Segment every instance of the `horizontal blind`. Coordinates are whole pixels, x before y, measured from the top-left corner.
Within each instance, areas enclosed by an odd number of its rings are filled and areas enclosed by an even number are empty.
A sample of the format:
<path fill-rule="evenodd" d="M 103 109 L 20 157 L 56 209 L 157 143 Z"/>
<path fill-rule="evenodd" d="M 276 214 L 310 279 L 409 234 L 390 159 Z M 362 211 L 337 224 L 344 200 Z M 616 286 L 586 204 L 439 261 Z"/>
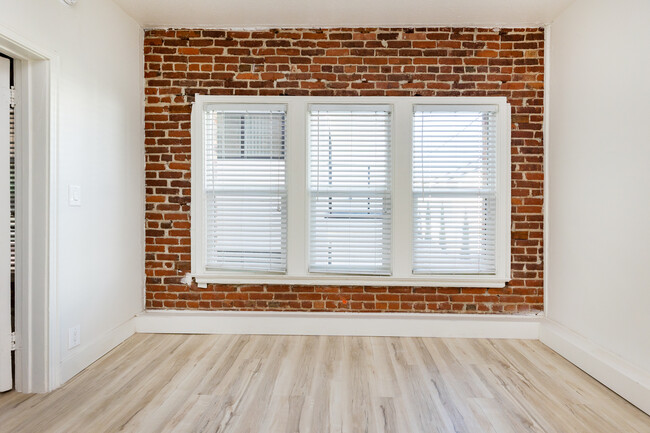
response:
<path fill-rule="evenodd" d="M 488 275 L 496 273 L 496 185 L 497 119 L 496 106 L 453 108 L 441 106 L 415 106 L 413 122 L 413 272 L 424 274 L 473 275 Z"/>
<path fill-rule="evenodd" d="M 286 132 L 286 109 L 282 106 L 208 106 L 205 112 L 205 170 L 206 268 L 216 270 L 271 272 L 286 272 L 287 210 L 287 192 L 285 178 Z"/>
<path fill-rule="evenodd" d="M 389 275 L 391 271 L 391 116 L 390 106 L 311 105 L 309 115 L 310 172 L 309 178 L 310 200 L 310 272 L 320 272 L 358 274 Z"/>

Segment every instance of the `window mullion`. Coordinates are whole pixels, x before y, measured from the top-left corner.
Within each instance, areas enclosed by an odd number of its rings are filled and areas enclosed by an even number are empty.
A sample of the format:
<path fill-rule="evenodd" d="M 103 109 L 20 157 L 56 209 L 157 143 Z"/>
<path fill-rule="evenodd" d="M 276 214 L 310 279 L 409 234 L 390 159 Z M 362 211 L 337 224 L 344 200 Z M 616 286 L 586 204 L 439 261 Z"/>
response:
<path fill-rule="evenodd" d="M 307 258 L 308 244 L 307 227 L 308 215 L 307 211 L 309 204 L 307 186 L 308 159 L 306 141 L 307 137 L 306 126 L 307 104 L 301 100 L 293 100 L 288 104 L 287 123 L 287 174 L 288 204 L 287 275 L 294 276 L 302 276 L 307 274 Z"/>
<path fill-rule="evenodd" d="M 397 101 L 394 105 L 393 168 L 393 256 L 393 276 L 400 278 L 409 278 L 412 274 L 412 211 L 411 158 L 412 136 L 412 104 L 407 101 Z"/>

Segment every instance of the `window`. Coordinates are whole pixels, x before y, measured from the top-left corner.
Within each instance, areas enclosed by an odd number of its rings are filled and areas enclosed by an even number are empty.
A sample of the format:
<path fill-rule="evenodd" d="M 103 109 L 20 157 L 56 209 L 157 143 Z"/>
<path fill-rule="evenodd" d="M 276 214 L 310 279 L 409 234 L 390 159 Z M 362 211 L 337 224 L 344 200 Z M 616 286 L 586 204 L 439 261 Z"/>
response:
<path fill-rule="evenodd" d="M 413 120 L 413 269 L 414 273 L 487 275 L 496 273 L 496 155 L 497 151 L 496 132 L 496 113 L 493 108 L 431 106 L 415 105 Z"/>
<path fill-rule="evenodd" d="M 510 106 L 502 98 L 307 97 L 197 96 L 192 115 L 192 276 L 199 282 L 248 283 L 419 285 L 501 287 L 510 277 Z"/>
<path fill-rule="evenodd" d="M 309 116 L 310 200 L 310 256 L 309 270 L 313 272 L 389 275 L 391 270 L 391 201 L 390 178 L 391 118 L 390 107 L 354 106 L 339 105 L 321 106 L 315 105 L 310 108 Z"/>
<path fill-rule="evenodd" d="M 283 106 L 250 106 L 237 107 L 208 106 L 204 113 L 205 166 L 206 242 L 206 268 L 219 270 L 286 272 L 287 195 L 285 177 L 285 135 L 286 110 Z"/>

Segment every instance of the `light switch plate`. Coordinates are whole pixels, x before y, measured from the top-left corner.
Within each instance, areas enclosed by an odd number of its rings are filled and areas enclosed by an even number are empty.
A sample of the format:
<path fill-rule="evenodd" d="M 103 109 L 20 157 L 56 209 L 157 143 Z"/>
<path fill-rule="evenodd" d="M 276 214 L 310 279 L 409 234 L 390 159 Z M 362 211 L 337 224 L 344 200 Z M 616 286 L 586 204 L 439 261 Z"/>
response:
<path fill-rule="evenodd" d="M 69 185 L 68 192 L 69 206 L 76 207 L 80 207 L 81 205 L 81 186 L 77 185 Z"/>
<path fill-rule="evenodd" d="M 68 349 L 72 349 L 80 344 L 80 325 L 76 325 L 70 328 L 69 329 L 69 340 Z"/>

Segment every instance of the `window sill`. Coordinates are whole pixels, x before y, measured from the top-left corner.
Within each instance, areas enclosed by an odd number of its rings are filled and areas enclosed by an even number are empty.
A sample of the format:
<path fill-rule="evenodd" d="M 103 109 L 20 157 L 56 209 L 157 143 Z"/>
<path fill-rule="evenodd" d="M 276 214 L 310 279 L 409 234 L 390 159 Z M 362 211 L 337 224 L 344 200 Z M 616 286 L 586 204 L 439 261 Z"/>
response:
<path fill-rule="evenodd" d="M 329 275 L 307 276 L 265 275 L 219 274 L 191 274 L 190 277 L 194 278 L 199 287 L 205 287 L 209 284 L 274 284 L 307 285 L 356 286 L 412 286 L 468 288 L 503 288 L 509 279 L 493 276 L 417 276 L 405 278 L 393 277 L 371 277 L 360 275 Z"/>

